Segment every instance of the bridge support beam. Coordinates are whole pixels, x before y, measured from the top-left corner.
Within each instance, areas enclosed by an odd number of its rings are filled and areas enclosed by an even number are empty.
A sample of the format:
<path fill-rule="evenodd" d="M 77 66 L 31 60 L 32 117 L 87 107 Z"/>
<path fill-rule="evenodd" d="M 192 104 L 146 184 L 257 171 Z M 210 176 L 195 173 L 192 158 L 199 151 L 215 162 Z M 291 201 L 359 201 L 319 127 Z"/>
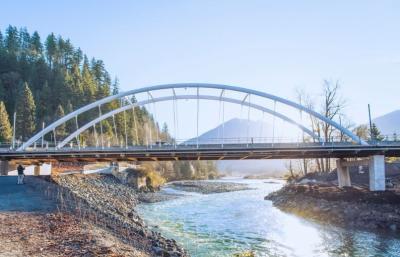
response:
<path fill-rule="evenodd" d="M 1 160 L 0 163 L 0 175 L 8 175 L 9 167 L 9 162 L 6 160 Z"/>
<path fill-rule="evenodd" d="M 349 168 L 347 165 L 343 165 L 344 160 L 343 159 L 340 159 L 336 160 L 337 171 L 338 181 L 338 186 L 342 188 L 343 187 L 350 187 L 351 185 L 351 181 L 350 177 Z"/>
<path fill-rule="evenodd" d="M 385 191 L 385 156 L 383 155 L 375 155 L 370 157 L 369 164 L 369 183 L 370 191 Z"/>

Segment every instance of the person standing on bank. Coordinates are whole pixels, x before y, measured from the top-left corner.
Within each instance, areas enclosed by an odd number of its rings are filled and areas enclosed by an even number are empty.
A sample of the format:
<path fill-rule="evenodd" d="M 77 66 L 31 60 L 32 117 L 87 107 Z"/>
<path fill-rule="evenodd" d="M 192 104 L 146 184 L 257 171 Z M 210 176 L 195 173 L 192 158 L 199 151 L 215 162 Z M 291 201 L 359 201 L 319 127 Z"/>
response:
<path fill-rule="evenodd" d="M 17 184 L 24 184 L 23 179 L 24 181 L 24 171 L 25 169 L 20 163 L 17 168 L 18 174 L 18 179 Z"/>

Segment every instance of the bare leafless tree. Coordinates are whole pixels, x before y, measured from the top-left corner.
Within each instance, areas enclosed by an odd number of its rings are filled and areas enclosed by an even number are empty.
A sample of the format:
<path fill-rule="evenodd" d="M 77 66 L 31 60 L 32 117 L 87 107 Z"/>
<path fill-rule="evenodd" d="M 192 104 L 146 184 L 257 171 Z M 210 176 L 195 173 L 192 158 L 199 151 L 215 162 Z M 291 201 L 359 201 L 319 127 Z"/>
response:
<path fill-rule="evenodd" d="M 312 98 L 302 90 L 296 90 L 297 98 L 299 104 L 303 105 L 307 108 L 318 112 L 328 119 L 336 121 L 346 128 L 350 128 L 353 126 L 346 118 L 343 113 L 346 101 L 339 95 L 340 85 L 339 81 L 325 80 L 323 81 L 320 108 L 316 108 L 317 105 L 313 98 Z M 311 130 L 320 138 L 321 138 L 326 142 L 331 142 L 336 137 L 341 141 L 347 140 L 346 136 L 341 132 L 336 130 L 331 124 L 324 122 L 310 114 L 309 118 Z M 315 159 L 316 167 L 319 172 L 328 171 L 331 169 L 331 161 L 329 158 L 323 159 Z M 303 167 L 304 173 L 307 173 L 310 163 L 303 159 Z M 317 142 L 317 138 L 311 138 L 303 137 L 303 143 L 310 139 L 313 142 Z"/>

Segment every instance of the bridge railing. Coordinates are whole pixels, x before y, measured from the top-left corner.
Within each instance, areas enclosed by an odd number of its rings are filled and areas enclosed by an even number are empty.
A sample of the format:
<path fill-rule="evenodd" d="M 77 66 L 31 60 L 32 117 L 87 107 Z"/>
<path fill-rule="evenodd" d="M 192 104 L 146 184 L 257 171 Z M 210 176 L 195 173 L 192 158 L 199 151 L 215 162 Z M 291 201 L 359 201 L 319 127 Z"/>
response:
<path fill-rule="evenodd" d="M 302 147 L 315 147 L 319 146 L 330 147 L 335 147 L 343 145 L 354 145 L 354 142 L 338 137 L 331 137 L 329 142 L 315 142 L 299 139 L 300 138 L 280 137 L 229 137 L 225 138 L 210 138 L 204 139 L 200 138 L 182 139 L 171 139 L 167 141 L 162 141 L 152 140 L 140 145 L 130 144 L 132 145 L 117 144 L 110 142 L 102 147 L 93 145 L 77 144 L 77 142 L 73 142 L 62 148 L 57 149 L 56 143 L 48 141 L 44 141 L 40 143 L 36 143 L 31 147 L 27 148 L 26 151 L 59 151 L 100 150 L 104 149 L 113 150 L 123 149 L 127 150 L 176 149 L 217 148 L 262 148 L 279 148 Z M 388 135 L 383 136 L 383 140 L 371 140 L 367 141 L 369 145 L 383 146 L 386 145 L 400 145 L 400 139 L 398 140 L 396 135 Z M 9 142 L 0 142 L 0 151 L 12 151 L 22 145 L 23 141 L 15 141 L 14 146 Z"/>

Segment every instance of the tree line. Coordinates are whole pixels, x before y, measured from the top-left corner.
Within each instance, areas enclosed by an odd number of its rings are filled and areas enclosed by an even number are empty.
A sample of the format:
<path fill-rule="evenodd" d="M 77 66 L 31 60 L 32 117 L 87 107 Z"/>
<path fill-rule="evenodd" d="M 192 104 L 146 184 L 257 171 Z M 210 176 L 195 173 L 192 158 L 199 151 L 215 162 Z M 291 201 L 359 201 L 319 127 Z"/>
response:
<path fill-rule="evenodd" d="M 0 31 L 0 102 L 1 127 L 7 128 L 1 130 L 0 141 L 10 141 L 9 127 L 10 119 L 15 111 L 17 116 L 16 123 L 16 137 L 24 141 L 41 128 L 43 123 L 47 124 L 55 120 L 58 116 L 63 115 L 88 103 L 110 95 L 112 88 L 116 90 L 118 86 L 117 78 L 113 82 L 102 61 L 94 58 L 90 59 L 80 49 L 73 46 L 69 39 L 65 39 L 52 33 L 42 41 L 38 32 L 29 33 L 26 28 L 18 28 L 10 25 L 4 32 Z"/>
<path fill-rule="evenodd" d="M 13 133 L 13 115 L 16 114 L 15 125 L 15 138 L 21 142 L 28 139 L 47 125 L 75 110 L 90 103 L 119 92 L 119 84 L 117 78 L 112 79 L 102 60 L 87 57 L 80 48 L 73 45 L 71 41 L 53 33 L 47 35 L 43 41 L 38 32 L 29 33 L 26 28 L 19 28 L 9 25 L 4 32 L 0 30 L 0 143 L 10 144 Z M 174 141 L 164 123 L 162 129 L 145 107 L 135 107 L 128 111 L 118 114 L 83 132 L 73 143 L 83 146 L 88 145 L 139 145 L 150 144 L 157 140 L 167 142 Z M 101 113 L 105 113 L 120 106 L 118 100 L 101 106 L 100 110 L 95 109 L 78 116 L 77 120 L 73 119 L 57 127 L 55 131 L 46 135 L 44 141 L 55 143 L 59 142 L 82 125 Z M 169 179 L 199 177 L 208 177 L 208 173 L 203 170 L 208 166 L 214 175 L 215 167 L 209 163 L 202 164 L 181 162 L 173 171 L 161 166 L 154 167 L 164 173 Z M 128 101 L 136 102 L 134 97 Z"/>

